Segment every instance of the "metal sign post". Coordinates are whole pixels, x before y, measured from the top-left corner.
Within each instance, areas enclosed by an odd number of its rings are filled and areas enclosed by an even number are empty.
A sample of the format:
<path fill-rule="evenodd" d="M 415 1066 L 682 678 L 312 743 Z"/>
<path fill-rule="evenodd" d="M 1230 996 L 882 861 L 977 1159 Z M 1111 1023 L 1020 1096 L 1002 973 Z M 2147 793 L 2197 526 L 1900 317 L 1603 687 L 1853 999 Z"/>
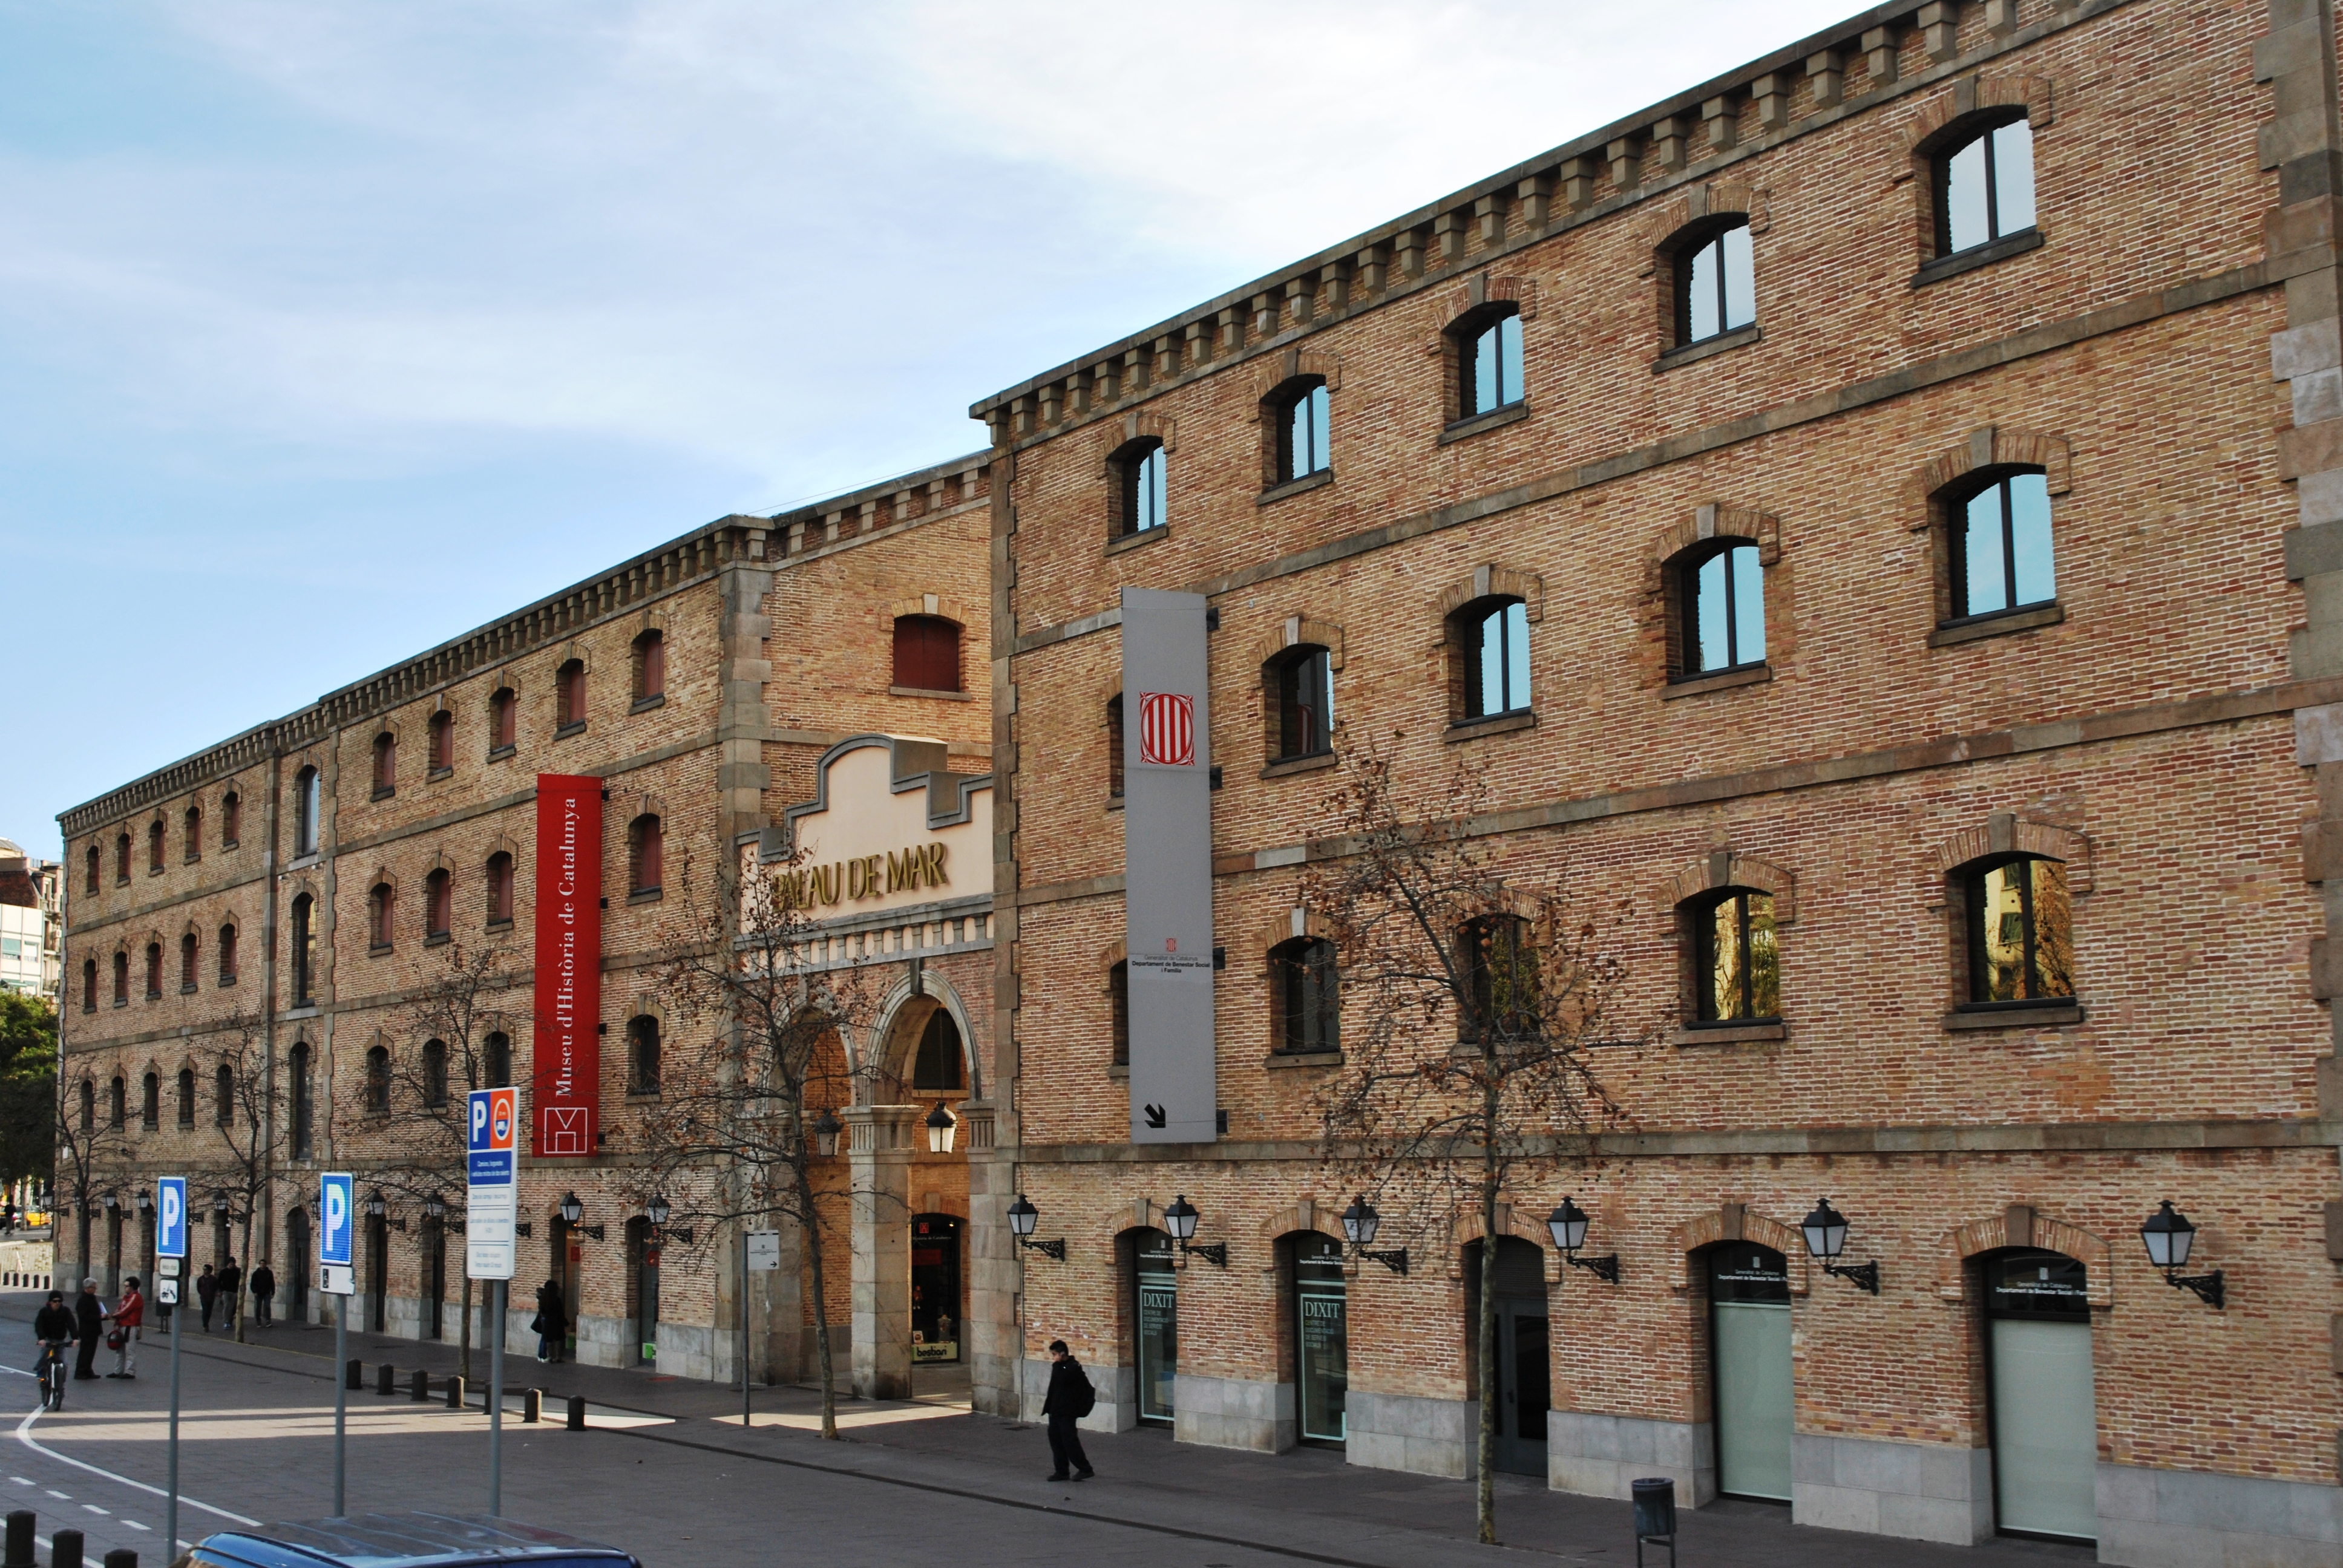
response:
<path fill-rule="evenodd" d="M 178 1449 L 181 1385 L 179 1282 L 186 1250 L 186 1180 L 183 1177 L 163 1177 L 157 1181 L 156 1246 L 158 1267 L 164 1277 L 156 1282 L 157 1302 L 171 1307 L 171 1369 L 167 1448 L 167 1477 L 166 1523 L 166 1558 L 175 1561 L 180 1549 L 176 1531 L 179 1483 Z"/>
<path fill-rule="evenodd" d="M 488 1513 L 500 1514 L 503 1372 L 507 1288 L 515 1268 L 517 1206 L 517 1091 L 508 1087 L 470 1091 L 468 1100 L 468 1171 L 467 1269 L 469 1278 L 489 1282 L 490 1383 L 487 1402 L 489 1433 Z"/>
<path fill-rule="evenodd" d="M 336 1388 L 334 1491 L 334 1517 L 346 1517 L 346 1432 L 347 1370 L 347 1317 L 354 1289 L 354 1178 L 348 1173 L 324 1173 L 321 1178 L 319 1211 L 323 1221 L 319 1231 L 321 1293 L 340 1298 L 335 1302 L 336 1346 L 333 1381 Z"/>

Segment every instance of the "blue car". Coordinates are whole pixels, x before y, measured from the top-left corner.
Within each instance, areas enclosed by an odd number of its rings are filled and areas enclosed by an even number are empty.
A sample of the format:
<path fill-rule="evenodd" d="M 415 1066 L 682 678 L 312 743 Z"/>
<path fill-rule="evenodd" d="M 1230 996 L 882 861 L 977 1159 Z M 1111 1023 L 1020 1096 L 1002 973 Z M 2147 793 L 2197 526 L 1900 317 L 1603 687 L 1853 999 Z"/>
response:
<path fill-rule="evenodd" d="M 188 1561 L 201 1568 L 485 1568 L 488 1565 L 525 1564 L 531 1568 L 642 1568 L 630 1553 L 505 1518 L 412 1512 L 273 1524 L 212 1534 L 195 1547 Z"/>

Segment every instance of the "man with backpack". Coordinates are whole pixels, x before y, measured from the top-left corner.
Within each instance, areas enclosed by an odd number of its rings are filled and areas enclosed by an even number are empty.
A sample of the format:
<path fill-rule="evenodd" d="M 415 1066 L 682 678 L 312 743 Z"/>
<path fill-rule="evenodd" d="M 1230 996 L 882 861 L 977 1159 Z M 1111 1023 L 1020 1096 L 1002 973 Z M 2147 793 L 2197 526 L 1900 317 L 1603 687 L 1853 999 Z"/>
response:
<path fill-rule="evenodd" d="M 1080 1440 L 1076 1423 L 1095 1407 L 1095 1390 L 1080 1363 L 1070 1352 L 1065 1341 L 1054 1340 L 1048 1348 L 1053 1363 L 1043 1408 L 1054 1466 L 1050 1481 L 1068 1481 L 1071 1463 L 1072 1481 L 1087 1481 L 1094 1474 Z"/>

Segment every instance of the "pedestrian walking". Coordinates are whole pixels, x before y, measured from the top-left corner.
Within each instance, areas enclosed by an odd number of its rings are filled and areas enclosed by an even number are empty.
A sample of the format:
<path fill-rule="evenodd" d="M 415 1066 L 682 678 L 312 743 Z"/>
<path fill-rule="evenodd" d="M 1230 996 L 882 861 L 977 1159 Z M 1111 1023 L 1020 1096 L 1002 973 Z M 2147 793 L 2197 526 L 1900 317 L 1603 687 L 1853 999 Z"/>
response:
<path fill-rule="evenodd" d="M 264 1328 L 271 1324 L 273 1303 L 277 1284 L 273 1271 L 265 1259 L 254 1268 L 250 1275 L 249 1289 L 254 1301 L 254 1318 L 256 1326 Z"/>
<path fill-rule="evenodd" d="M 1087 1481 L 1094 1474 L 1080 1440 L 1076 1423 L 1080 1418 L 1090 1413 L 1095 1405 L 1095 1390 L 1077 1359 L 1071 1355 L 1065 1342 L 1055 1339 L 1048 1348 L 1053 1363 L 1043 1409 L 1054 1468 L 1050 1481 L 1067 1481 L 1071 1463 L 1072 1481 Z"/>
<path fill-rule="evenodd" d="M 126 1277 L 125 1293 L 119 1298 L 110 1317 L 116 1326 L 108 1337 L 108 1342 L 117 1352 L 117 1368 L 106 1376 L 118 1379 L 134 1379 L 137 1342 L 142 1337 L 145 1301 L 139 1290 L 140 1281 L 136 1275 Z"/>
<path fill-rule="evenodd" d="M 536 1358 L 541 1362 L 560 1363 L 566 1345 L 567 1319 L 565 1295 L 558 1281 L 549 1279 L 538 1290 L 537 1314 L 532 1326 L 540 1337 Z"/>
<path fill-rule="evenodd" d="M 233 1256 L 225 1259 L 218 1273 L 219 1305 L 222 1312 L 222 1331 L 226 1332 L 235 1329 L 240 1313 L 240 1292 L 244 1280 L 244 1271 L 236 1263 Z"/>
<path fill-rule="evenodd" d="M 213 1265 L 206 1262 L 194 1283 L 201 1309 L 201 1321 L 204 1331 L 208 1332 L 220 1283 Z"/>
<path fill-rule="evenodd" d="M 75 1306 L 78 1344 L 75 1377 L 75 1381 L 96 1381 L 94 1363 L 104 1332 L 105 1308 L 97 1293 L 96 1278 L 85 1278 Z"/>

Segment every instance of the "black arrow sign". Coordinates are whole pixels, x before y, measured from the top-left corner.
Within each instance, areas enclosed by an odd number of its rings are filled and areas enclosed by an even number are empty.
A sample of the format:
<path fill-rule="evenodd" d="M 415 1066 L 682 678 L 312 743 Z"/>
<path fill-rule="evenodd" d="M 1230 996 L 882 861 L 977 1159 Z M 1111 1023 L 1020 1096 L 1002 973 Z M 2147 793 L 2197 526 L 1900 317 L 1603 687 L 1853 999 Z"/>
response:
<path fill-rule="evenodd" d="M 1165 1129 L 1167 1125 L 1166 1111 L 1161 1105 L 1150 1104 L 1144 1107 L 1144 1121 L 1148 1128 L 1157 1130 Z"/>

